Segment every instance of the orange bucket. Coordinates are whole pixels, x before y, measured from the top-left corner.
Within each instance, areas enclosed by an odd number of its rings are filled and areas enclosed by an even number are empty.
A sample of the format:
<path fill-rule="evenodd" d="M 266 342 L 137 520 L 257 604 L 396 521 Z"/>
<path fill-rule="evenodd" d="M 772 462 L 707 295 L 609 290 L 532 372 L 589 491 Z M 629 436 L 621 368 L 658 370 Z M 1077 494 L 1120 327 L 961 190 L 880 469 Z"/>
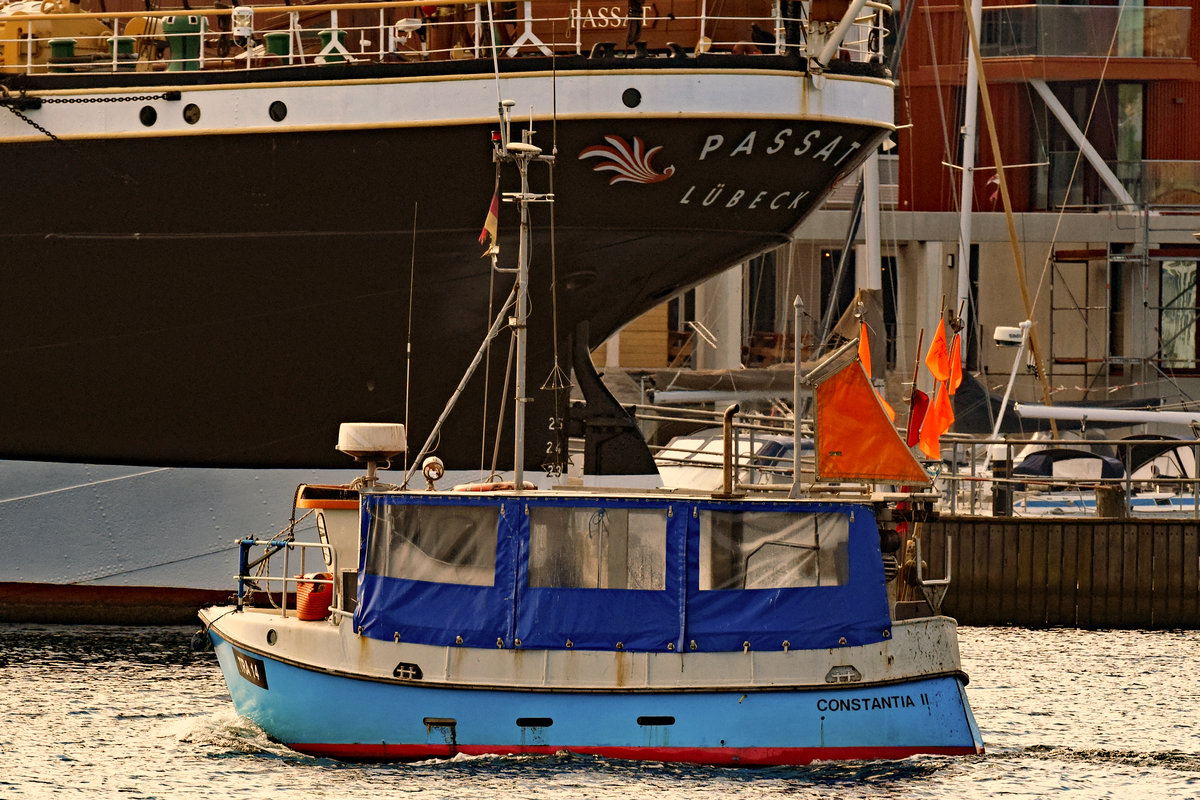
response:
<path fill-rule="evenodd" d="M 321 620 L 328 616 L 328 612 L 332 601 L 332 585 L 327 583 L 315 583 L 313 580 L 330 580 L 333 576 L 329 573 L 312 573 L 301 576 L 312 580 L 299 580 L 297 584 L 296 599 L 297 618 L 301 620 Z"/>

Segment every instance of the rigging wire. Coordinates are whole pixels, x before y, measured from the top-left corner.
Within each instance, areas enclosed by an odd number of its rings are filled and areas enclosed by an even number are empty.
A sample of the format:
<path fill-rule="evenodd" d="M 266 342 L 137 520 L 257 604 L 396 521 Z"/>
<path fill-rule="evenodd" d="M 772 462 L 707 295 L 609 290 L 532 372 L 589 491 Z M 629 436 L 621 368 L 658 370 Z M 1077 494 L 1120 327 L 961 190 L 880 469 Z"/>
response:
<path fill-rule="evenodd" d="M 483 471 L 486 461 L 486 433 L 488 425 L 488 408 L 490 393 L 490 369 L 491 348 L 489 339 L 486 353 L 483 376 L 483 402 L 480 443 L 481 447 L 479 469 Z M 488 308 L 487 319 L 492 319 L 494 315 L 495 280 L 496 276 L 495 262 L 494 257 L 489 273 Z M 497 160 L 493 198 L 498 197 L 501 171 L 501 163 Z M 496 247 L 496 239 L 491 244 Z M 497 218 L 497 237 L 499 230 Z"/>
<path fill-rule="evenodd" d="M 502 146 L 506 148 L 508 144 L 504 108 L 501 89 L 498 57 L 499 43 L 494 17 L 492 0 L 487 0 L 488 32 L 493 65 L 494 84 L 496 89 L 497 105 Z M 491 338 L 487 338 L 484 377 L 480 446 L 481 446 L 479 468 L 482 473 L 485 465 L 487 448 L 486 439 L 490 382 Z M 489 275 L 488 308 L 487 320 L 493 318 L 495 290 L 496 259 L 493 253 Z M 501 161 L 495 158 L 495 149 L 493 151 L 495 162 L 495 175 L 493 199 L 499 197 L 501 170 Z M 497 206 L 497 236 L 492 239 L 492 247 L 497 248 L 499 224 L 499 206 Z"/>
<path fill-rule="evenodd" d="M 551 54 L 552 105 L 551 118 L 552 130 L 551 159 L 548 163 L 548 187 L 551 200 L 549 210 L 549 232 L 551 279 L 550 283 L 551 299 L 553 364 L 550 374 L 540 387 L 543 391 L 552 390 L 554 398 L 554 416 L 551 423 L 553 439 L 547 450 L 553 454 L 553 459 L 542 465 L 549 473 L 560 474 L 564 466 L 560 449 L 561 438 L 558 433 L 565 415 L 562 394 L 572 383 L 560 364 L 560 350 L 558 312 L 558 293 L 556 243 L 556 212 L 554 176 L 558 153 L 557 118 L 557 58 L 555 49 Z"/>
<path fill-rule="evenodd" d="M 496 432 L 490 469 L 484 481 L 490 481 L 497 476 L 497 469 L 501 440 L 501 434 L 504 425 L 509 387 L 512 378 L 514 353 L 517 338 L 515 332 L 510 336 L 503 388 L 501 395 L 501 402 L 496 425 Z"/>

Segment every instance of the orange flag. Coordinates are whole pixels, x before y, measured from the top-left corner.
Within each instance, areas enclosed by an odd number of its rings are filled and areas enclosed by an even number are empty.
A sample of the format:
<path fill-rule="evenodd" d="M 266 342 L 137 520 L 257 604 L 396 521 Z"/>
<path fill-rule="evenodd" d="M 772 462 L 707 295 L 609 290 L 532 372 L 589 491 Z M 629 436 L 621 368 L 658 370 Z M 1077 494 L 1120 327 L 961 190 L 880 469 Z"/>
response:
<path fill-rule="evenodd" d="M 961 385 L 962 379 L 962 365 L 960 339 L 960 335 L 955 333 L 949 352 L 948 361 L 949 373 L 947 381 L 947 389 L 949 395 L 954 395 L 957 389 Z"/>
<path fill-rule="evenodd" d="M 870 378 L 872 371 L 870 351 L 869 346 L 868 327 L 865 321 L 860 321 L 860 336 L 858 350 L 858 356 L 863 368 L 864 373 Z M 887 414 L 890 420 L 894 423 L 896 416 L 895 410 L 883 397 L 877 390 L 876 395 L 884 410 Z"/>
<path fill-rule="evenodd" d="M 894 423 L 896 418 L 896 413 L 894 409 L 883 397 L 877 390 L 876 395 L 883 409 L 892 423 Z"/>
<path fill-rule="evenodd" d="M 939 320 L 936 332 L 927 354 L 925 362 L 936 381 L 946 381 L 949 377 L 949 370 L 947 346 L 943 323 Z"/>
<path fill-rule="evenodd" d="M 873 375 L 868 337 L 868 327 L 865 321 L 860 321 L 860 335 L 858 349 L 858 357 L 868 378 Z"/>
<path fill-rule="evenodd" d="M 954 419 L 953 409 L 943 381 L 936 386 L 933 400 L 925 416 L 921 429 L 918 443 L 922 452 L 931 459 L 941 459 L 939 438 L 952 426 Z"/>

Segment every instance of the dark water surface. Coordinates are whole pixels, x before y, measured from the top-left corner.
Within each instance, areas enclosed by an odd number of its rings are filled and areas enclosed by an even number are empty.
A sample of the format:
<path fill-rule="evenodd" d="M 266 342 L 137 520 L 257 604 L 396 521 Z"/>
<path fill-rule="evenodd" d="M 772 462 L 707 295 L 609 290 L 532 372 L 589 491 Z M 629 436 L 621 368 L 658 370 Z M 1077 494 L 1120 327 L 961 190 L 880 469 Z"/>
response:
<path fill-rule="evenodd" d="M 404 765 L 357 765 L 299 755 L 273 742 L 253 725 L 234 714 L 213 655 L 189 653 L 190 628 L 118 628 L 0 625 L 0 798 L 75 797 L 150 798 L 345 798 L 614 798 L 902 798 L 1200 798 L 1200 632 L 1085 631 L 964 628 L 959 632 L 965 665 L 972 679 L 968 690 L 989 754 L 967 758 L 919 757 L 899 762 L 824 764 L 801 768 L 733 769 L 631 763 L 584 757 L 472 758 Z"/>

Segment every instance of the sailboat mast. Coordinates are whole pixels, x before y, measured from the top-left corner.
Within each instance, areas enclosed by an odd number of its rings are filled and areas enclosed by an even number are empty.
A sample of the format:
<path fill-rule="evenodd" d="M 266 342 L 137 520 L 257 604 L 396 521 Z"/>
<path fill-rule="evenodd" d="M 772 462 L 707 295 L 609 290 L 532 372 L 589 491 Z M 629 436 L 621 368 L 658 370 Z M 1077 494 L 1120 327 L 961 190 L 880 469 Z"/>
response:
<path fill-rule="evenodd" d="M 987 82 L 982 70 L 982 59 L 979 50 L 978 28 L 968 14 L 968 30 L 974 60 L 979 71 L 979 90 L 984 106 L 985 117 L 997 172 L 999 191 L 1006 218 L 1018 285 L 1026 313 L 1026 317 L 1031 323 L 1028 333 L 1028 342 L 1042 389 L 1044 404 L 1052 404 L 1050 387 L 1037 336 L 1032 304 L 1029 293 L 1022 250 L 1017 237 L 1011 200 L 1008 189 L 995 121 L 990 102 Z M 1057 438 L 1058 431 L 1056 422 L 1051 420 L 1051 433 Z M 969 0 L 963 0 L 965 8 Z"/>
<path fill-rule="evenodd" d="M 970 286 L 970 248 L 972 240 L 972 224 L 975 159 L 977 136 L 979 77 L 976 55 L 973 51 L 978 45 L 976 38 L 968 35 L 968 59 L 964 93 L 964 119 L 962 129 L 962 168 L 960 198 L 960 227 L 957 257 L 957 307 L 966 309 L 966 317 L 971 318 L 971 307 L 968 301 Z M 978 30 L 981 19 L 982 0 L 971 0 L 968 12 L 973 30 Z M 959 352 L 964 365 L 969 351 L 965 347 Z"/>

